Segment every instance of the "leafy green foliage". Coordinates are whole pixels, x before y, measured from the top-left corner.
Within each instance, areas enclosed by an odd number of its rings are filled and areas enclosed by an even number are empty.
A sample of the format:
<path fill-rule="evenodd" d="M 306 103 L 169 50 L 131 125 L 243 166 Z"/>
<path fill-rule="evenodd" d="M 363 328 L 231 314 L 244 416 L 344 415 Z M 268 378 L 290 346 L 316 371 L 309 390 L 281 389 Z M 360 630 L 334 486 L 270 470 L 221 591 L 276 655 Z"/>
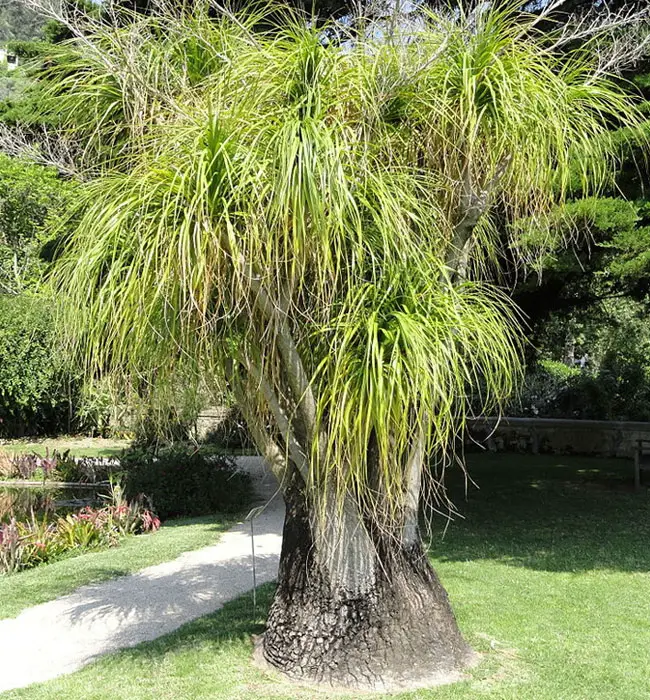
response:
<path fill-rule="evenodd" d="M 0 294 L 17 293 L 36 286 L 43 274 L 44 264 L 42 252 L 45 245 L 52 242 L 61 232 L 61 224 L 66 208 L 73 198 L 76 188 L 74 182 L 62 180 L 55 170 L 0 154 Z"/>
<path fill-rule="evenodd" d="M 35 434 L 69 428 L 74 423 L 70 403 L 77 390 L 72 386 L 69 371 L 65 368 L 53 326 L 54 322 L 53 303 L 36 293 L 57 240 L 64 230 L 62 222 L 76 188 L 73 182 L 61 180 L 54 169 L 28 163 L 22 160 L 0 155 L 0 435 L 20 435 L 27 431 Z"/>
<path fill-rule="evenodd" d="M 538 363 L 527 376 L 520 403 L 513 403 L 512 411 L 551 417 L 569 417 L 608 420 L 650 420 L 650 324 L 647 314 L 647 304 L 623 297 L 598 301 L 577 312 L 552 314 L 546 323 L 538 325 L 537 334 L 540 356 L 554 359 Z M 590 358 L 584 370 L 567 367 L 565 363 L 586 353 Z"/>
<path fill-rule="evenodd" d="M 52 474 L 52 478 L 65 482 L 71 482 L 94 483 L 111 479 L 113 475 L 118 469 L 116 460 L 88 457 L 71 457 L 68 450 L 59 455 L 56 451 L 53 455 L 56 461 L 55 468 Z"/>
<path fill-rule="evenodd" d="M 203 451 L 176 445 L 156 453 L 140 448 L 125 452 L 120 461 L 126 473 L 126 493 L 132 499 L 143 492 L 150 498 L 156 511 L 162 519 L 179 516 L 212 514 L 216 512 L 233 513 L 241 511 L 251 501 L 250 480 L 247 474 L 237 471 L 232 459 L 218 455 L 206 455 Z"/>
<path fill-rule="evenodd" d="M 57 288 L 67 298 L 70 326 L 89 374 L 120 372 L 140 381 L 159 382 L 183 368 L 197 379 L 239 387 L 260 450 L 276 443 L 279 460 L 290 452 L 294 465 L 307 458 L 306 485 L 317 495 L 333 485 L 338 500 L 353 493 L 362 508 L 388 513 L 399 524 L 413 446 L 421 439 L 427 449 L 449 450 L 463 425 L 470 398 L 483 386 L 482 406 L 497 407 L 516 379 L 519 350 L 516 316 L 504 295 L 483 281 L 504 250 L 520 261 L 517 234 L 505 224 L 527 217 L 544 226 L 568 192 L 578 161 L 581 189 L 589 193 L 601 184 L 616 159 L 608 125 L 613 117 L 633 125 L 638 118 L 632 101 L 609 78 L 593 75 L 591 59 L 582 51 L 559 57 L 532 27 L 527 37 L 512 9 L 493 9 L 472 17 L 425 16 L 413 41 L 388 42 L 370 33 L 349 38 L 345 50 L 324 41 L 321 30 L 288 13 L 209 17 L 200 10 L 132 19 L 65 45 L 49 73 L 42 114 L 58 117 L 70 134 L 85 140 L 89 182 L 80 194 L 80 222 L 58 267 Z M 301 404 L 313 392 L 313 415 Z"/>
<path fill-rule="evenodd" d="M 552 251 L 542 262 L 540 271 L 518 286 L 515 297 L 531 320 L 533 341 L 538 349 L 531 361 L 521 404 L 513 406 L 510 410 L 527 412 L 535 404 L 543 415 L 611 419 L 649 420 L 650 416 L 650 368 L 648 361 L 650 270 L 650 209 L 647 197 L 650 175 L 648 167 L 648 141 L 650 122 L 646 121 L 633 133 L 612 121 L 612 137 L 623 158 L 620 169 L 612 172 L 610 184 L 596 197 L 586 197 L 567 203 L 557 211 L 552 235 L 545 239 Z M 574 355 L 587 352 L 591 357 L 586 370 L 560 386 L 556 377 L 535 362 L 537 357 L 571 363 Z M 640 90 L 645 100 L 640 106 L 646 120 L 650 103 L 648 63 L 647 59 L 640 62 L 627 76 Z M 573 243 L 568 249 L 561 244 L 568 236 Z M 540 232 L 531 231 L 527 234 L 534 239 Z"/>
<path fill-rule="evenodd" d="M 648 279 L 650 275 L 650 226 L 639 226 L 633 230 L 623 229 L 618 231 L 612 240 L 612 246 L 620 252 L 611 262 L 609 268 L 613 276 L 617 277 L 627 284 L 643 285 L 645 291 L 648 287 Z M 646 202 L 639 211 L 645 221 L 650 220 L 650 203 Z"/>
<path fill-rule="evenodd" d="M 10 125 L 18 125 L 32 129 L 32 137 L 37 136 L 43 127 L 53 127 L 53 121 L 42 118 L 40 106 L 43 99 L 44 73 L 47 67 L 56 57 L 52 46 L 73 38 L 73 33 L 69 26 L 53 19 L 48 19 L 36 13 L 32 14 L 38 25 L 38 31 L 29 35 L 25 31 L 21 16 L 13 11 L 15 7 L 24 8 L 22 0 L 9 0 L 0 7 L 0 36 L 2 32 L 2 13 L 8 14 L 5 35 L 5 45 L 8 51 L 17 55 L 20 59 L 17 70 L 10 71 L 0 69 L 0 121 Z M 73 14 L 83 12 L 90 16 L 99 16 L 103 12 L 104 5 L 87 0 L 68 0 L 61 3 L 62 8 Z"/>
<path fill-rule="evenodd" d="M 5 45 L 8 52 L 17 55 L 20 59 L 27 60 L 33 59 L 42 55 L 46 50 L 47 52 L 48 43 L 43 41 L 12 40 Z"/>
<path fill-rule="evenodd" d="M 0 296 L 0 435 L 8 437 L 26 433 L 69 432 L 71 415 L 69 401 L 75 394 L 75 390 L 57 344 L 52 307 L 45 299 L 37 296 Z"/>
<path fill-rule="evenodd" d="M 531 371 L 527 372 L 520 394 L 512 401 L 508 411 L 508 415 L 520 415 L 534 417 L 570 417 L 563 414 L 559 408 L 565 395 L 570 389 L 571 384 L 580 376 L 580 371 L 561 362 L 557 361 L 543 360 Z"/>

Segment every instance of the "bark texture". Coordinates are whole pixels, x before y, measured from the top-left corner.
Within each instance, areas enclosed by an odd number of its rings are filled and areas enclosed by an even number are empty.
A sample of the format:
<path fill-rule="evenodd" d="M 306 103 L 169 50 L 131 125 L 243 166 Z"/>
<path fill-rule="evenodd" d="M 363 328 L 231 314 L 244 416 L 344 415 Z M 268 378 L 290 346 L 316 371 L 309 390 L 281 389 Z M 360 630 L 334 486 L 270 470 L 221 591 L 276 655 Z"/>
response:
<path fill-rule="evenodd" d="M 305 500 L 299 488 L 291 487 L 286 492 L 287 509 L 277 591 L 269 615 L 263 643 L 263 654 L 266 661 L 295 680 L 347 688 L 381 690 L 432 685 L 457 679 L 460 671 L 470 665 L 475 657 L 461 635 L 445 591 L 429 563 L 419 540 L 406 546 L 393 543 L 389 548 L 375 540 L 381 554 L 369 567 L 363 552 L 353 559 L 361 563 L 362 571 L 357 573 L 354 591 L 332 584 L 331 565 L 323 561 Z M 348 551 L 364 547 L 363 539 L 357 539 L 354 533 L 348 533 L 346 544 Z"/>

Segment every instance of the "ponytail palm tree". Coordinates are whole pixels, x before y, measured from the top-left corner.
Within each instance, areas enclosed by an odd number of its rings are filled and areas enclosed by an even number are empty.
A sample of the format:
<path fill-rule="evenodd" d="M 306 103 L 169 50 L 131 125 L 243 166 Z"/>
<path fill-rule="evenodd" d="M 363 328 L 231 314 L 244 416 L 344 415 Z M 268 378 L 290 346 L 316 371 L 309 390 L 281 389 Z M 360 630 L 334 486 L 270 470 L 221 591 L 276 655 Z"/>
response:
<path fill-rule="evenodd" d="M 441 586 L 424 553 L 418 529 L 418 510 L 427 482 L 434 496 L 442 488 L 426 468 L 428 456 L 449 461 L 471 405 L 493 411 L 512 390 L 519 372 L 518 313 L 489 277 L 503 256 L 516 264 L 532 254 L 522 243 L 522 221 L 539 233 L 571 186 L 591 191 L 605 178 L 614 160 L 608 122 L 635 111 L 617 85 L 593 69 L 586 52 L 557 56 L 525 17 L 504 9 L 451 18 L 425 13 L 400 37 L 370 26 L 347 37 L 275 8 L 257 15 L 161 14 L 93 29 L 62 47 L 51 71 L 49 99 L 44 103 L 85 146 L 86 183 L 79 203 L 78 224 L 56 268 L 55 283 L 66 304 L 70 326 L 86 369 L 160 381 L 180 371 L 234 393 L 261 454 L 278 479 L 287 507 L 279 580 L 262 647 L 266 660 L 296 679 L 366 687 L 429 683 L 452 677 L 473 660 Z"/>

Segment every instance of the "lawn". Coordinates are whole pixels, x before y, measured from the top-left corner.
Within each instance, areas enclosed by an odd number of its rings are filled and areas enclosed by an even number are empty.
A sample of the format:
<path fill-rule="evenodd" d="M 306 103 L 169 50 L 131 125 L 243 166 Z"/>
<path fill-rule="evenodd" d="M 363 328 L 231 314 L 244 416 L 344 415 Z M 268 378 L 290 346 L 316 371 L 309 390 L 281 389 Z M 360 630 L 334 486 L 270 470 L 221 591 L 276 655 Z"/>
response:
<path fill-rule="evenodd" d="M 63 437 L 61 438 L 52 438 L 16 440 L 0 440 L 0 453 L 15 454 L 29 454 L 33 453 L 45 456 L 47 449 L 51 455 L 54 449 L 61 453 L 69 450 L 71 456 L 78 457 L 116 457 L 132 445 L 132 441 L 124 440 L 100 438 Z M 196 449 L 207 454 L 217 454 L 229 456 L 252 455 L 258 454 L 255 449 L 247 447 L 223 447 L 209 443 L 196 445 Z M 193 447 L 193 443 L 185 443 L 189 448 Z"/>
<path fill-rule="evenodd" d="M 47 449 L 51 454 L 54 449 L 61 453 L 69 450 L 71 455 L 77 457 L 112 457 L 118 455 L 132 443 L 128 440 L 122 440 L 99 438 L 61 437 L 63 438 L 45 438 L 37 440 L 8 440 L 0 441 L 0 452 L 15 454 L 34 453 L 44 456 Z"/>
<path fill-rule="evenodd" d="M 482 663 L 460 684 L 391 697 L 427 700 L 637 700 L 650 697 L 650 501 L 647 493 L 635 494 L 630 491 L 631 465 L 627 462 L 491 455 L 470 457 L 471 473 L 481 489 L 471 487 L 465 502 L 462 475 L 450 473 L 450 492 L 464 516 L 451 522 L 443 539 L 443 519 L 434 522 L 431 558 L 451 596 L 461 627 L 471 644 L 484 655 Z M 251 634 L 260 632 L 273 587 L 265 586 L 259 591 L 257 612 L 253 611 L 251 595 L 240 598 L 214 614 L 188 624 L 175 633 L 103 659 L 77 673 L 40 685 L 7 693 L 2 698 L 90 700 L 117 699 L 127 700 L 312 698 L 343 697 L 288 685 L 250 666 Z"/>
<path fill-rule="evenodd" d="M 215 543 L 221 533 L 234 522 L 224 517 L 209 516 L 198 518 L 186 518 L 168 521 L 157 533 L 136 536 L 125 539 L 119 547 L 78 555 L 8 576 L 0 576 L 0 619 L 14 617 L 24 608 L 48 601 L 71 592 L 80 586 L 113 578 L 131 573 L 146 567 L 174 559 L 182 553 Z"/>

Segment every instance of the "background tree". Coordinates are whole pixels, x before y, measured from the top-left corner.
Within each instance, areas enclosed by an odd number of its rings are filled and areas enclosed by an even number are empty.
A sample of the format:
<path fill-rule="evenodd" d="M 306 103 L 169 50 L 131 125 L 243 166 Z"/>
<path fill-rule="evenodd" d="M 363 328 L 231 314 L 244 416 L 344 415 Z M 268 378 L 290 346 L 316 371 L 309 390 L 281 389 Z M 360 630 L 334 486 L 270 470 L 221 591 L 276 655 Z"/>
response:
<path fill-rule="evenodd" d="M 54 304 L 48 294 L 39 293 L 39 287 L 68 204 L 74 196 L 75 183 L 59 179 L 56 170 L 2 155 L 0 159 L 0 436 L 11 437 L 27 433 L 39 434 L 61 430 L 68 432 L 76 424 L 70 402 L 79 392 L 63 356 L 58 352 L 54 324 Z"/>
<path fill-rule="evenodd" d="M 502 254 L 521 261 L 521 220 L 545 229 L 577 174 L 583 192 L 590 192 L 612 168 L 615 148 L 608 125 L 612 118 L 636 118 L 632 103 L 584 49 L 559 56 L 545 36 L 504 8 L 456 18 L 425 14 L 403 32 L 357 31 L 342 44 L 302 18 L 275 9 L 271 15 L 158 14 L 113 25 L 95 24 L 53 64 L 44 111 L 50 110 L 85 146 L 86 183 L 80 196 L 78 225 L 57 268 L 55 286 L 67 299 L 69 328 L 89 372 L 111 372 L 157 383 L 181 370 L 215 386 L 225 383 L 236 393 L 258 448 L 279 480 L 287 506 L 279 579 L 263 645 L 264 658 L 294 678 L 368 687 L 449 680 L 473 658 L 459 632 L 445 594 L 423 551 L 418 528 L 419 501 L 428 477 L 431 496 L 442 494 L 442 475 L 473 398 L 487 411 L 510 393 L 519 370 L 517 314 L 505 295 L 487 280 Z M 430 454 L 437 455 L 438 477 L 424 467 Z"/>
<path fill-rule="evenodd" d="M 8 437 L 70 431 L 79 425 L 72 403 L 77 401 L 80 389 L 58 348 L 54 324 L 54 304 L 47 294 L 40 293 L 39 286 L 51 255 L 67 205 L 74 195 L 74 182 L 62 179 L 55 168 L 47 168 L 24 159 L 0 155 L 0 436 Z M 63 27 L 24 3 L 9 1 L 0 4 L 0 40 L 7 49 L 21 57 L 18 69 L 0 74 L 0 121 L 13 124 L 17 121 L 34 126 L 34 105 L 38 104 L 31 67 L 25 68 L 25 63 L 39 57 L 48 47 L 48 40 L 55 26 Z M 14 133 L 6 135 L 8 143 L 19 146 Z"/>
<path fill-rule="evenodd" d="M 555 243 L 551 242 L 548 254 L 539 261 L 539 268 L 517 282 L 514 298 L 528 317 L 531 328 L 527 385 L 520 403 L 515 401 L 508 411 L 546 416 L 591 418 L 609 420 L 650 420 L 650 365 L 648 361 L 650 326 L 648 319 L 650 291 L 648 189 L 650 182 L 647 163 L 648 105 L 648 58 L 643 57 L 624 72 L 622 84 L 639 91 L 644 119 L 643 127 L 634 138 L 615 121 L 611 126 L 614 138 L 622 144 L 622 160 L 620 169 L 611 173 L 609 181 L 597 196 L 570 201 L 558 209 L 554 229 Z M 586 355 L 589 361 L 579 370 L 566 371 Z"/>
<path fill-rule="evenodd" d="M 16 295 L 36 288 L 40 281 L 48 258 L 48 250 L 60 228 L 67 207 L 74 195 L 75 183 L 60 179 L 53 168 L 47 168 L 18 159 L 0 155 L 0 294 Z"/>
<path fill-rule="evenodd" d="M 57 351 L 57 336 L 54 320 L 54 305 L 46 298 L 28 294 L 14 295 L 0 294 L 0 437 L 15 438 L 26 434 L 35 435 L 64 433 L 69 434 L 78 426 L 75 409 L 80 388 L 74 381 L 64 355 Z"/>
<path fill-rule="evenodd" d="M 3 0 L 0 3 L 0 42 L 5 42 L 11 40 L 32 40 L 40 38 L 43 25 L 46 20 L 34 9 L 19 0 Z"/>

